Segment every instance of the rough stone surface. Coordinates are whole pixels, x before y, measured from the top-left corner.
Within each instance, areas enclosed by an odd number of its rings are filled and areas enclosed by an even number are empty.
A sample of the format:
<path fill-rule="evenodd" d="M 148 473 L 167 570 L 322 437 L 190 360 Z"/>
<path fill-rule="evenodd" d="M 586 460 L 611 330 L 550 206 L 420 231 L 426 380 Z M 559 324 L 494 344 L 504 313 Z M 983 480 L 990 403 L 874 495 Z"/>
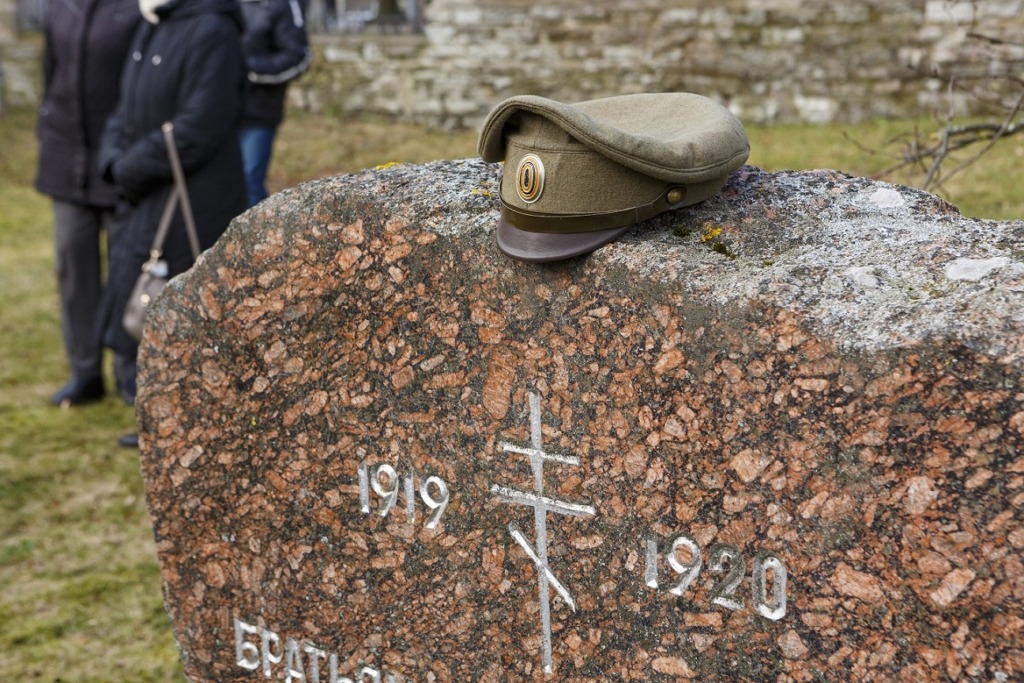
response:
<path fill-rule="evenodd" d="M 310 183 L 277 195 L 238 219 L 221 242 L 159 299 L 143 345 L 139 411 L 143 467 L 170 613 L 190 680 L 395 681 L 1019 680 L 1024 676 L 1024 383 L 1024 222 L 971 221 L 932 195 L 827 171 L 768 174 L 747 166 L 735 173 L 721 195 L 697 207 L 659 216 L 587 258 L 542 267 L 504 260 L 493 246 L 498 166 L 468 160 L 374 170 Z M 386 509 L 393 483 L 387 465 L 399 476 L 394 508 Z"/>

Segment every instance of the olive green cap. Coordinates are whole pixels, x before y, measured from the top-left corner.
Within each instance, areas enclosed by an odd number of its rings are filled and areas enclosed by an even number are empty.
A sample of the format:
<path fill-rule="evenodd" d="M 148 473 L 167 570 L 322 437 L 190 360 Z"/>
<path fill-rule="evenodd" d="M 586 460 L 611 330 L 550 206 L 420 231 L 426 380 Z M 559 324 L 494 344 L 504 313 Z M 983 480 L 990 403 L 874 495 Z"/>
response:
<path fill-rule="evenodd" d="M 539 262 L 563 259 L 591 252 L 629 230 L 633 225 L 670 209 L 690 205 L 713 196 L 724 186 L 729 174 L 745 162 L 750 151 L 747 136 L 740 121 L 724 106 L 700 95 L 685 93 L 661 93 L 617 96 L 569 105 L 538 96 L 513 96 L 494 108 L 484 123 L 477 148 L 485 162 L 505 161 L 500 187 L 502 209 L 496 236 L 499 249 L 514 259 Z"/>

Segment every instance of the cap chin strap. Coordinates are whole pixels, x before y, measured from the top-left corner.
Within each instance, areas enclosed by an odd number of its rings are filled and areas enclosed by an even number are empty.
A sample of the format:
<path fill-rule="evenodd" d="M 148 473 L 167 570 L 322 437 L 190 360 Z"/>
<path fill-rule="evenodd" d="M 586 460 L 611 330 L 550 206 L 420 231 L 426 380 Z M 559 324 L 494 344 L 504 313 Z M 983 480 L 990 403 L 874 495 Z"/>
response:
<path fill-rule="evenodd" d="M 661 195 L 650 203 L 618 211 L 601 213 L 550 214 L 527 211 L 511 206 L 501 199 L 502 217 L 506 222 L 521 230 L 538 233 L 561 234 L 583 233 L 609 229 L 631 225 L 651 218 L 665 211 L 681 206 L 685 202 L 686 188 L 681 186 L 672 186 L 665 189 Z"/>

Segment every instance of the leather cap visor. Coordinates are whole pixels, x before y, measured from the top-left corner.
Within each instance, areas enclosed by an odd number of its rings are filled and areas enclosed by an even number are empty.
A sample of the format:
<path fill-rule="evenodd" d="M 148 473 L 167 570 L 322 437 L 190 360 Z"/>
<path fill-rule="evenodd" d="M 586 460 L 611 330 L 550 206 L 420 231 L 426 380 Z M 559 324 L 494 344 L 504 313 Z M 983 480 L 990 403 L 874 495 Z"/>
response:
<path fill-rule="evenodd" d="M 497 223 L 496 242 L 500 251 L 511 258 L 526 262 L 541 263 L 567 259 L 587 254 L 616 239 L 631 229 L 632 225 L 609 229 L 576 233 L 554 234 L 520 230 L 502 218 Z"/>

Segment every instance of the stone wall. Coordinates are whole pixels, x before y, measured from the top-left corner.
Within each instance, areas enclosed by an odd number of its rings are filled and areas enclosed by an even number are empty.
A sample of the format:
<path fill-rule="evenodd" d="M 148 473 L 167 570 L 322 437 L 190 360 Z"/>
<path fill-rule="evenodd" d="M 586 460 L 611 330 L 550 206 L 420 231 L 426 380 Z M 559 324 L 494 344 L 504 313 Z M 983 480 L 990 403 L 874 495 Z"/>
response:
<path fill-rule="evenodd" d="M 569 101 L 643 91 L 694 91 L 725 101 L 745 122 L 858 121 L 873 117 L 924 116 L 936 111 L 967 111 L 972 100 L 960 85 L 980 76 L 1019 73 L 1024 62 L 1024 46 L 990 45 L 968 37 L 971 31 L 1018 42 L 1024 0 L 853 0 L 843 3 L 807 3 L 796 0 L 724 0 L 711 6 L 697 0 L 641 0 L 630 2 L 568 0 L 552 5 L 519 0 L 432 0 L 427 6 L 425 35 L 315 35 L 317 67 L 292 88 L 293 101 L 312 110 L 393 117 L 451 128 L 477 126 L 495 103 L 513 94 L 533 93 Z M 0 54 L 6 78 L 6 100 L 13 104 L 33 103 L 38 96 L 38 37 L 17 35 L 15 0 L 0 0 Z M 956 77 L 950 103 L 949 77 Z"/>
<path fill-rule="evenodd" d="M 17 22 L 17 9 L 15 0 L 0 0 L 0 44 L 11 42 L 14 38 L 16 32 Z"/>
<path fill-rule="evenodd" d="M 0 112 L 8 105 L 34 105 L 40 96 L 40 54 L 41 38 L 36 34 L 26 34 L 19 31 L 18 4 L 16 0 L 0 0 Z"/>
<path fill-rule="evenodd" d="M 1023 0 L 980 0 L 976 3 L 941 0 L 858 0 L 842 3 L 808 3 L 797 0 L 728 0 L 711 5 L 697 0 L 641 0 L 629 3 L 573 0 L 548 5 L 520 0 L 433 0 L 428 6 L 425 36 L 327 36 L 318 42 L 324 67 L 295 91 L 309 107 L 404 117 L 451 127 L 476 126 L 494 103 L 514 94 L 534 93 L 568 101 L 644 91 L 695 91 L 724 101 L 746 121 L 857 121 L 876 116 L 916 116 L 949 109 L 948 80 L 1019 71 L 1024 47 L 1001 46 L 997 55 L 992 47 L 968 38 L 970 30 L 1012 40 L 1019 34 Z M 957 87 L 952 98 L 955 109 L 965 110 L 970 99 Z"/>

